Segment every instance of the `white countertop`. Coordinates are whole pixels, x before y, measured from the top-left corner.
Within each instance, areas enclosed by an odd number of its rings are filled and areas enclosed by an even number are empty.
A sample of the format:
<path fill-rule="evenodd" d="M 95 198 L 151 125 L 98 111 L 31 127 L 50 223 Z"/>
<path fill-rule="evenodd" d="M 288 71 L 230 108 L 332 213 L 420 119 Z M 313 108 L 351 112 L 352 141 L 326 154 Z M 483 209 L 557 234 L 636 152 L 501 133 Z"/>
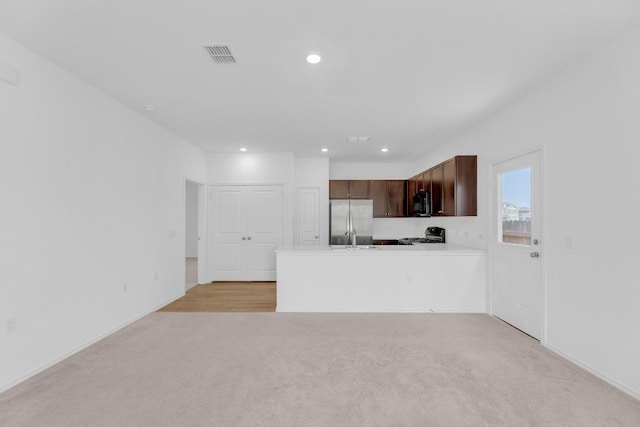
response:
<path fill-rule="evenodd" d="M 281 255 L 331 255 L 354 256 L 405 255 L 473 255 L 484 254 L 485 250 L 476 249 L 448 243 L 435 243 L 431 244 L 411 245 L 377 245 L 369 249 L 354 249 L 341 247 L 337 249 L 330 246 L 315 245 L 301 246 L 281 246 L 276 250 L 276 254 Z"/>

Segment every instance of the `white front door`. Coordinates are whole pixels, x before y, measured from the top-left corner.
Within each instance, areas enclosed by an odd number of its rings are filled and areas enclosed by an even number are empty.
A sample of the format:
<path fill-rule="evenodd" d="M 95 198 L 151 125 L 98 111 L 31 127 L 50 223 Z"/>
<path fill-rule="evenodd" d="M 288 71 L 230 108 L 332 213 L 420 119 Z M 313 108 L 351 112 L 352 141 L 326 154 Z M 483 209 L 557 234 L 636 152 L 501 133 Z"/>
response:
<path fill-rule="evenodd" d="M 494 190 L 493 217 L 495 231 L 492 240 L 492 311 L 494 315 L 537 339 L 541 339 L 542 327 L 542 299 L 543 291 L 541 225 L 541 190 L 541 152 L 536 152 L 493 165 Z"/>
<path fill-rule="evenodd" d="M 273 281 L 276 277 L 276 268 L 275 249 L 283 242 L 283 193 L 282 186 L 213 186 L 211 193 L 212 264 L 213 272 L 213 280 L 244 281 Z"/>
<path fill-rule="evenodd" d="M 298 188 L 298 195 L 297 220 L 297 241 L 299 245 L 319 245 L 320 224 L 319 219 L 319 188 Z"/>

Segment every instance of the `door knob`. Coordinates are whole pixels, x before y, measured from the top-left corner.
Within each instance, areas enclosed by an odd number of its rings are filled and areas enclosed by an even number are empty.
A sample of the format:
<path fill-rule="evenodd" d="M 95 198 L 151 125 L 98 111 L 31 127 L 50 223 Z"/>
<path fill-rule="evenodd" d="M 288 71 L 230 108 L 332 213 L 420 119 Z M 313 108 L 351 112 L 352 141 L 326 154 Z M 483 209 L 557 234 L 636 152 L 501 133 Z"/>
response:
<path fill-rule="evenodd" d="M 530 255 L 530 257 L 535 258 L 539 258 L 540 255 L 539 252 L 531 252 Z"/>
<path fill-rule="evenodd" d="M 247 240 L 251 240 L 252 238 L 251 237 L 247 237 Z"/>
<path fill-rule="evenodd" d="M 315 239 L 318 239 L 318 236 L 315 236 Z"/>
<path fill-rule="evenodd" d="M 243 242 L 245 240 L 247 239 L 244 237 L 242 237 Z"/>

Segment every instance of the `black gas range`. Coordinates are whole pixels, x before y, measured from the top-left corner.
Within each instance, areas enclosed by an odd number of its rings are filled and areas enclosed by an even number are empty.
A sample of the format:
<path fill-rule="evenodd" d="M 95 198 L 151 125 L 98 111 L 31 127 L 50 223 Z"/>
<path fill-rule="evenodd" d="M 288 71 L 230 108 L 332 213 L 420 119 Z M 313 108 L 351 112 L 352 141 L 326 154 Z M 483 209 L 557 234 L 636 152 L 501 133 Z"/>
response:
<path fill-rule="evenodd" d="M 427 227 L 424 238 L 414 237 L 402 238 L 398 240 L 398 245 L 415 245 L 435 243 L 445 243 L 446 239 L 445 235 L 446 235 L 444 228 L 436 227 Z"/>

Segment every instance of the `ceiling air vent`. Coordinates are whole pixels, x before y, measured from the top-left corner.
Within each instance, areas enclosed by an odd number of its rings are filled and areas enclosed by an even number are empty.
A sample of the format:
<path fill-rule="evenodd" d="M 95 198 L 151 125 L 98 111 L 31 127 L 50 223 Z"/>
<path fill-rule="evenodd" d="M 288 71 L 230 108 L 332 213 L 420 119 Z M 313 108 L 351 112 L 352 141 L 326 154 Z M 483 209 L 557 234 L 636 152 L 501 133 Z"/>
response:
<path fill-rule="evenodd" d="M 347 142 L 352 143 L 365 143 L 369 141 L 369 137 L 367 136 L 361 136 L 359 137 L 353 136 L 347 138 Z"/>
<path fill-rule="evenodd" d="M 223 44 L 204 44 L 203 47 L 208 54 L 216 64 L 231 64 L 236 63 L 236 59 L 231 52 L 228 46 Z"/>

